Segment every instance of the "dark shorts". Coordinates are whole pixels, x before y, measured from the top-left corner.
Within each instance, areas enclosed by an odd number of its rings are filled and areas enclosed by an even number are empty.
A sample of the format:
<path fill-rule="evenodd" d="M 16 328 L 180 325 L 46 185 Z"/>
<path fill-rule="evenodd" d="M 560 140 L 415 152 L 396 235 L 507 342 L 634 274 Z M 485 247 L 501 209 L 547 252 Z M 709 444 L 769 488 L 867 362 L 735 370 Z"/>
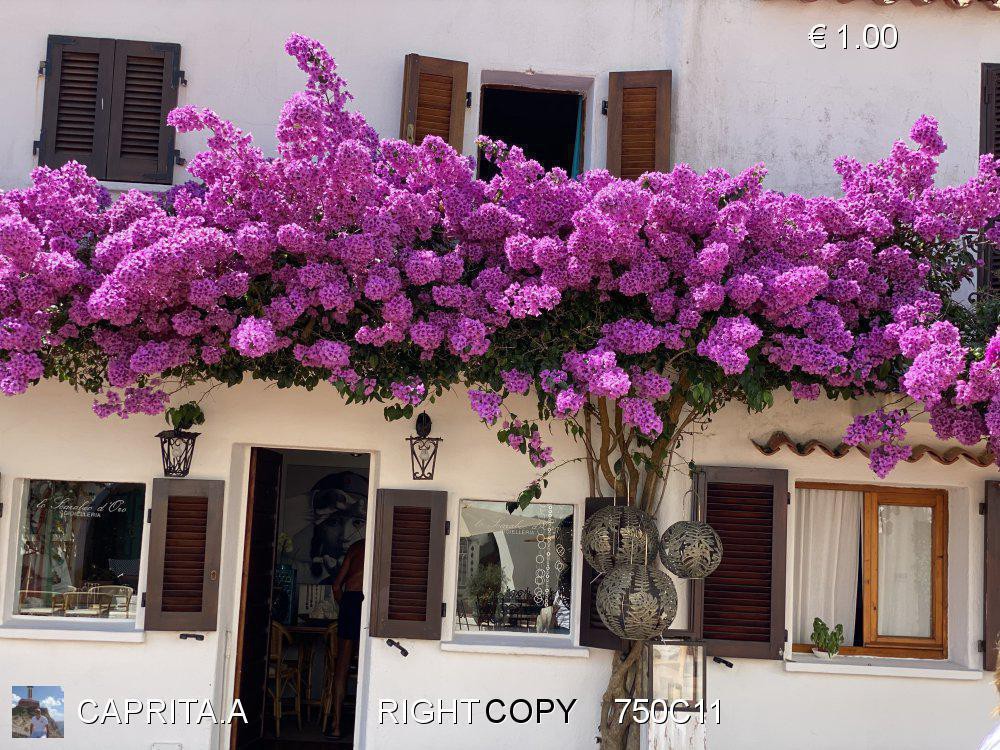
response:
<path fill-rule="evenodd" d="M 362 605 L 364 597 L 363 593 L 358 591 L 344 591 L 340 599 L 337 632 L 339 637 L 346 640 L 358 641 L 360 636 Z"/>

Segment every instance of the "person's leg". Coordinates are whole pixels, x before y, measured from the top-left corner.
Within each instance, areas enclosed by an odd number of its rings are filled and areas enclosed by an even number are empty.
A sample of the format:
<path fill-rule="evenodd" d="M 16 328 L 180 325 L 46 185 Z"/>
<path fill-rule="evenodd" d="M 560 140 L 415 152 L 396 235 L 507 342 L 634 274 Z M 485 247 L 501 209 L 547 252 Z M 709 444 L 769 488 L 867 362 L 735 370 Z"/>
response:
<path fill-rule="evenodd" d="M 357 647 L 357 641 L 338 638 L 338 655 L 335 668 L 335 680 L 333 700 L 333 717 L 331 733 L 339 736 L 341 732 L 341 717 L 343 704 L 346 694 L 346 689 L 349 672 Z"/>

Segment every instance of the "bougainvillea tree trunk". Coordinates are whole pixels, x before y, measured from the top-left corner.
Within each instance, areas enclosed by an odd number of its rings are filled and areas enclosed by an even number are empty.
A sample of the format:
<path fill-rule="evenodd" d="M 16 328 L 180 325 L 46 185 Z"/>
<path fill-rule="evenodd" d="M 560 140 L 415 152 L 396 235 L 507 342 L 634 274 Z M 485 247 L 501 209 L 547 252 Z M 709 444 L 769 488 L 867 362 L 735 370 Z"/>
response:
<path fill-rule="evenodd" d="M 588 478 L 592 495 L 617 498 L 655 517 L 659 514 L 661 501 L 670 481 L 688 481 L 687 467 L 679 468 L 671 474 L 677 448 L 689 427 L 697 422 L 703 412 L 692 404 L 687 379 L 681 376 L 672 391 L 663 432 L 654 441 L 643 440 L 639 432 L 624 425 L 620 409 L 602 397 L 587 405 L 580 434 L 587 453 Z M 623 712 L 623 701 L 650 697 L 648 679 L 649 641 L 623 641 L 613 658 L 607 686 L 602 697 L 600 721 L 600 745 L 606 750 L 631 750 L 639 747 L 641 730 L 628 709 Z"/>

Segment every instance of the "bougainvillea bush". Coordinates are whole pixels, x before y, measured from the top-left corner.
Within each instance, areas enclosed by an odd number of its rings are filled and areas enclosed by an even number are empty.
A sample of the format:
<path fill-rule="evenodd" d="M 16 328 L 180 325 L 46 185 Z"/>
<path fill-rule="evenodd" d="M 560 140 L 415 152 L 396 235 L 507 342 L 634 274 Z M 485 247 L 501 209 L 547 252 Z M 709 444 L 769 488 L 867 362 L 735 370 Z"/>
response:
<path fill-rule="evenodd" d="M 483 139 L 479 145 L 500 170 L 489 183 L 476 179 L 473 163 L 435 136 L 418 145 L 378 137 L 361 115 L 346 110 L 350 96 L 327 50 L 313 40 L 294 34 L 285 46 L 309 80 L 286 102 L 278 119 L 276 156 L 264 155 L 248 135 L 210 110 L 182 106 L 167 118 L 179 132 L 209 131 L 208 149 L 189 161 L 192 181 L 159 196 L 131 191 L 114 200 L 79 164 L 34 170 L 32 187 L 0 193 L 0 390 L 19 395 L 42 378 L 58 378 L 97 395 L 93 410 L 102 416 L 163 412 L 177 389 L 200 382 L 238 383 L 247 375 L 289 387 L 335 387 L 351 402 L 384 401 L 390 417 L 409 416 L 416 405 L 455 385 L 466 385 L 476 415 L 540 468 L 554 460 L 539 425 L 552 418 L 573 423 L 597 402 L 611 411 L 615 437 L 635 461 L 678 427 L 680 410 L 705 417 L 734 399 L 758 410 L 771 405 L 775 388 L 789 388 L 797 399 L 898 392 L 907 402 L 859 419 L 848 429 L 847 441 L 873 445 L 872 468 L 883 477 L 909 450 L 902 441 L 914 408 L 928 409 L 937 435 L 971 444 L 987 439 L 1000 455 L 1000 342 L 995 323 L 977 338 L 953 323 L 956 291 L 974 268 L 974 243 L 994 237 L 993 221 L 1000 213 L 1000 178 L 994 157 L 982 156 L 977 174 L 961 187 L 934 187 L 937 158 L 945 148 L 934 120 L 923 116 L 885 158 L 869 165 L 844 157 L 833 165 L 843 180 L 841 197 L 785 195 L 765 188 L 762 165 L 733 176 L 717 168 L 700 175 L 686 165 L 626 181 L 596 169 L 571 180 L 563 170 L 545 171 L 517 148 Z M 539 416 L 511 415 L 504 399 L 531 391 L 539 397 Z"/>

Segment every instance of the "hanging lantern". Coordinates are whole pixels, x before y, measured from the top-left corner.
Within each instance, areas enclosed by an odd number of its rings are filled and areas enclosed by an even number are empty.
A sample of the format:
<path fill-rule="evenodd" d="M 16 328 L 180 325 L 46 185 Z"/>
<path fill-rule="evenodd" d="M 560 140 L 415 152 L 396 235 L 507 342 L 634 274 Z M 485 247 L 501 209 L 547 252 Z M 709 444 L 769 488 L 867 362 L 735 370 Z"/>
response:
<path fill-rule="evenodd" d="M 435 437 L 429 437 L 432 427 L 431 419 L 424 411 L 416 419 L 415 428 L 417 435 L 406 438 L 410 444 L 412 476 L 414 480 L 432 480 L 434 476 L 438 446 L 443 439 Z"/>
<path fill-rule="evenodd" d="M 164 475 L 168 477 L 184 477 L 188 475 L 192 463 L 195 441 L 200 433 L 190 432 L 176 429 L 162 431 L 156 435 L 160 441 Z"/>
<path fill-rule="evenodd" d="M 659 554 L 661 562 L 667 570 L 682 578 L 700 579 L 706 577 L 716 570 L 722 561 L 723 551 L 722 541 L 717 533 L 706 521 L 680 521 L 670 526 L 664 534 L 660 542 Z"/>
<path fill-rule="evenodd" d="M 598 589 L 596 606 L 601 619 L 610 631 L 626 640 L 645 640 L 657 637 L 672 623 L 676 615 L 678 604 L 677 591 L 671 578 L 661 570 L 651 565 L 626 563 L 617 566 L 604 577 Z"/>
<path fill-rule="evenodd" d="M 650 705 L 656 704 L 673 707 L 673 711 L 696 711 L 707 705 L 706 694 L 706 651 L 704 641 L 684 639 L 666 639 L 652 644 L 649 650 L 649 693 Z"/>
<path fill-rule="evenodd" d="M 588 563 L 598 572 L 607 573 L 618 564 L 625 563 L 648 564 L 655 560 L 658 547 L 658 530 L 654 519 L 647 513 L 632 506 L 612 505 L 599 509 L 584 524 L 582 539 L 583 554 Z"/>

